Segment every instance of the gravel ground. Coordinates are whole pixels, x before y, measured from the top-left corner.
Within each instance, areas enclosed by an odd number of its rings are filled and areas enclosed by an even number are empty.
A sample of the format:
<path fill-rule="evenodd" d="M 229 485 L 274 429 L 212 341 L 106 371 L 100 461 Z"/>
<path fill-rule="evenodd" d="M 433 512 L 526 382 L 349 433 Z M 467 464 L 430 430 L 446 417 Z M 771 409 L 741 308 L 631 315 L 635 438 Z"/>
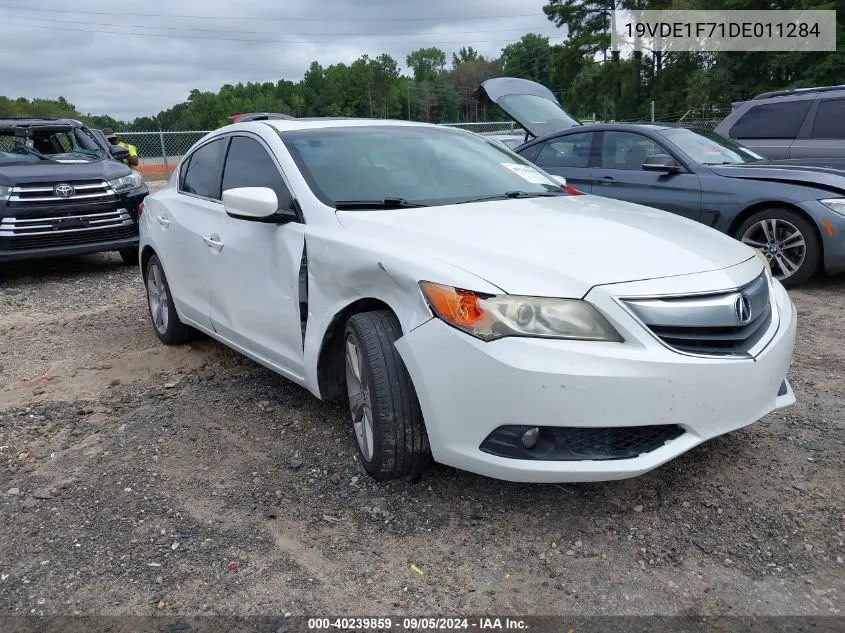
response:
<path fill-rule="evenodd" d="M 577 614 L 838 614 L 845 598 L 845 411 L 842 398 L 845 279 L 824 280 L 792 293 L 800 314 L 799 344 L 790 376 L 799 404 L 734 434 L 716 439 L 648 475 L 616 483 L 541 486 L 502 483 L 439 466 L 417 482 L 373 483 L 354 459 L 354 437 L 343 409 L 320 403 L 308 393 L 208 339 L 175 349 L 160 345 L 151 328 L 137 270 L 121 266 L 115 254 L 3 267 L 0 279 L 0 614 L 334 614 L 338 615 L 494 613 Z"/>

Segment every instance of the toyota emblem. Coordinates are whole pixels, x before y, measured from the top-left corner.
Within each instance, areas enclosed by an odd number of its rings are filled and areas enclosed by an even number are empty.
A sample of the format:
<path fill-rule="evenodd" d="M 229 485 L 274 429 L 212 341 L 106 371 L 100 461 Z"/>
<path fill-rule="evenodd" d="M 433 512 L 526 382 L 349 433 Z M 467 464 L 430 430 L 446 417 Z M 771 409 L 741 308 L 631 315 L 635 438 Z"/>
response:
<path fill-rule="evenodd" d="M 750 301 L 744 294 L 740 294 L 735 298 L 734 307 L 735 313 L 740 323 L 745 324 L 751 321 L 752 317 L 752 311 Z"/>
<path fill-rule="evenodd" d="M 57 197 L 64 198 L 68 198 L 75 194 L 75 190 L 71 185 L 67 184 L 60 184 L 54 187 L 54 192 Z"/>

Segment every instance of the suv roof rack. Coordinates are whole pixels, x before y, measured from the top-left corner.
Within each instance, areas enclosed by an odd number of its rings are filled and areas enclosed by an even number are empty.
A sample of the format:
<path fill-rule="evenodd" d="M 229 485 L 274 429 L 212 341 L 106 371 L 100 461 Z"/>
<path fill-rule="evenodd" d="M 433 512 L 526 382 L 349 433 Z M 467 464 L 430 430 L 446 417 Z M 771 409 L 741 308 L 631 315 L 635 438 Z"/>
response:
<path fill-rule="evenodd" d="M 805 88 L 797 88 L 774 91 L 762 93 L 754 97 L 753 100 L 757 100 L 771 98 L 780 96 L 815 93 L 820 93 L 841 90 L 845 90 L 845 85 L 838 85 L 834 86 L 813 87 Z"/>

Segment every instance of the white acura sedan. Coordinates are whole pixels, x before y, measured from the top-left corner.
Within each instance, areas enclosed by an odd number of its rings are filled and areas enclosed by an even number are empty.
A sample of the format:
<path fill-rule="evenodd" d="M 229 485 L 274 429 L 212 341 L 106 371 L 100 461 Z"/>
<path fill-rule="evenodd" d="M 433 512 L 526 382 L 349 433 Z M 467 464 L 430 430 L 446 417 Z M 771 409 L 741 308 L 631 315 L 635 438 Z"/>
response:
<path fill-rule="evenodd" d="M 302 119 L 239 122 L 209 133 L 188 152 L 164 190 L 147 198 L 141 218 L 140 259 L 152 323 L 164 344 L 179 344 L 201 331 L 309 390 L 320 399 L 346 399 L 363 466 L 377 480 L 419 474 L 433 461 L 496 478 L 515 481 L 552 482 L 620 479 L 645 473 L 709 439 L 746 426 L 796 400 L 786 378 L 796 338 L 796 308 L 757 252 L 718 231 L 671 213 L 576 192 L 493 141 L 462 130 L 400 121 Z"/>

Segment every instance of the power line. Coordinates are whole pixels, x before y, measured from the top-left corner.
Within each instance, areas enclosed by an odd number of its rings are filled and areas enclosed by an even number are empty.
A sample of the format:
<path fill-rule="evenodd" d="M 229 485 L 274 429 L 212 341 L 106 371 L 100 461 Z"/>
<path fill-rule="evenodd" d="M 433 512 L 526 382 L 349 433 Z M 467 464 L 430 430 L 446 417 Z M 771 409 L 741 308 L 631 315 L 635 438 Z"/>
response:
<path fill-rule="evenodd" d="M 304 40 L 282 39 L 248 38 L 214 37 L 195 35 L 189 35 L 158 33 L 143 33 L 128 31 L 116 31 L 104 29 L 88 29 L 20 23 L 6 21 L 3 25 L 58 31 L 67 31 L 89 33 L 121 35 L 136 35 L 146 37 L 155 37 L 217 41 L 226 41 L 270 43 L 325 44 L 331 40 Z M 496 39 L 446 41 L 442 40 L 432 41 L 431 44 L 476 44 L 500 42 L 514 42 L 513 38 L 500 38 Z M 397 43 L 406 41 L 408 36 L 403 36 L 399 39 L 391 40 Z M 384 44 L 391 41 L 383 40 Z M 563 38 L 549 38 L 553 39 L 565 39 Z"/>
<path fill-rule="evenodd" d="M 331 17 L 327 16 L 310 18 L 296 17 L 268 17 L 234 16 L 185 15 L 152 13 L 120 12 L 57 9 L 49 9 L 18 6 L 0 5 L 1 9 L 54 13 L 95 15 L 139 17 L 147 17 L 193 19 L 243 20 L 254 21 L 298 21 L 324 22 Z M 476 17 L 472 16 L 458 17 L 404 17 L 406 18 L 376 16 L 364 18 L 344 17 L 344 22 L 361 21 L 365 22 L 374 21 L 382 22 L 387 21 L 412 22 L 417 21 L 439 22 L 444 21 L 458 21 L 504 19 L 509 19 L 529 17 L 538 17 L 537 13 L 530 14 L 518 14 Z"/>
<path fill-rule="evenodd" d="M 44 18 L 32 18 L 20 15 L 9 15 L 7 17 L 31 21 L 93 26 L 105 26 L 112 27 L 188 31 L 228 34 L 257 35 L 293 35 L 339 37 L 399 37 L 437 35 L 485 34 L 492 31 L 465 31 L 431 32 L 419 31 L 404 33 L 389 33 L 385 34 L 371 33 L 345 33 L 341 32 L 327 33 L 289 33 L 274 31 L 249 31 L 222 29 L 214 29 L 190 27 L 126 24 L 107 22 L 97 22 L 70 20 L 63 20 Z M 525 28 L 513 28 L 511 29 L 496 29 L 496 32 L 512 32 L 516 31 L 525 32 Z"/>

